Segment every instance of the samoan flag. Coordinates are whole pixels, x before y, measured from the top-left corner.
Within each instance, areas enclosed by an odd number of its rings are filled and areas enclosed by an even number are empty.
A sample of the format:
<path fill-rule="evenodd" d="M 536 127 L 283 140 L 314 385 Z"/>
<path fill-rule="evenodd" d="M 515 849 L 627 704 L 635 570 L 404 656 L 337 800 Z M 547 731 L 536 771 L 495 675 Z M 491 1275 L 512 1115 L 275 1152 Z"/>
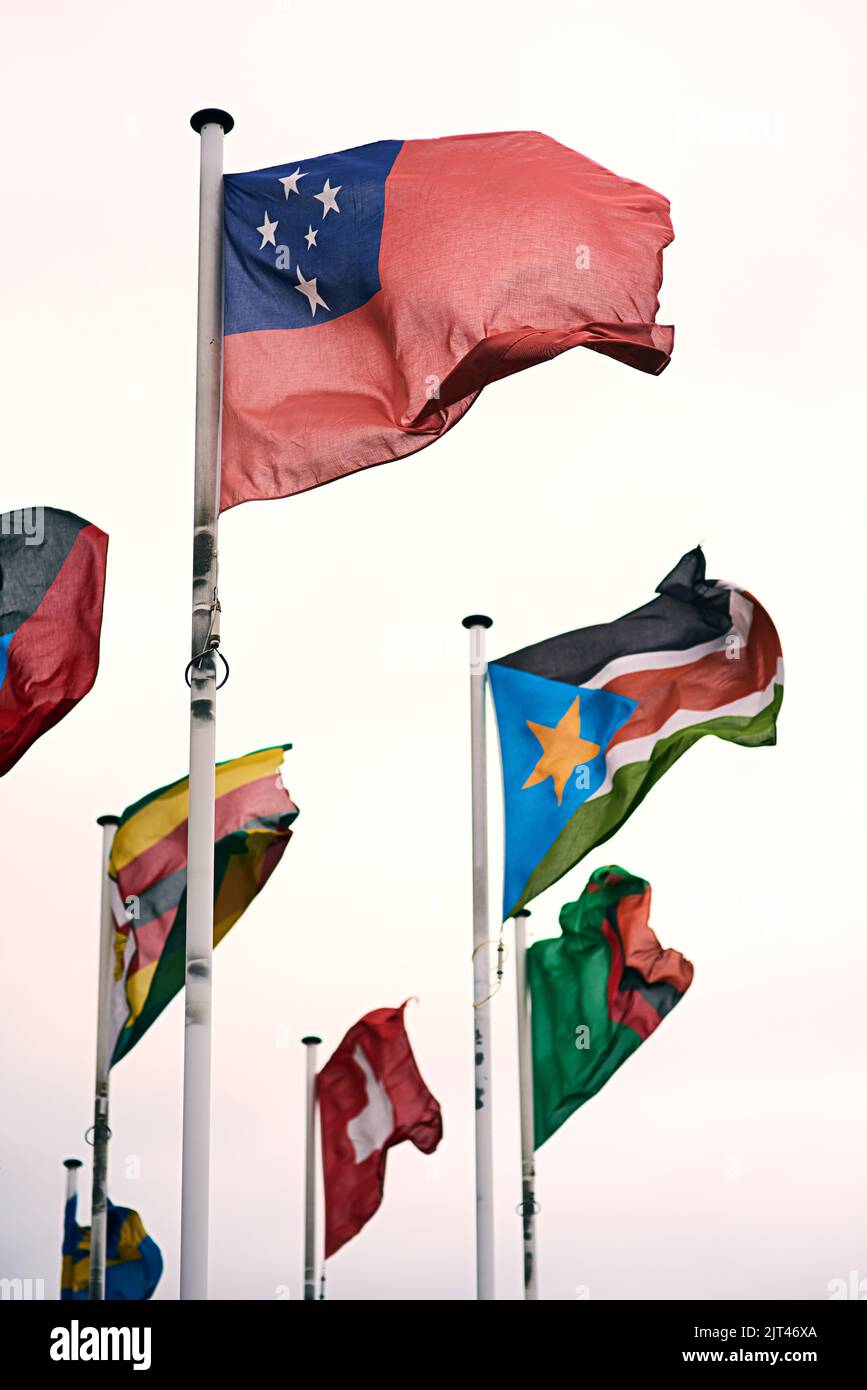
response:
<path fill-rule="evenodd" d="M 117 1206 L 107 1200 L 105 1298 L 110 1301 L 151 1299 L 163 1271 L 163 1261 L 160 1249 L 145 1230 L 139 1214 L 133 1210 Z M 65 1211 L 60 1300 L 86 1300 L 89 1296 L 91 1228 L 79 1226 L 77 1222 L 77 1195 L 67 1199 Z"/>
<path fill-rule="evenodd" d="M 9 771 L 36 739 L 61 720 L 93 686 L 98 667 L 108 537 L 101 530 L 71 513 L 53 508 L 34 507 L 0 514 L 0 776 Z"/>
<path fill-rule="evenodd" d="M 505 919 L 546 889 L 623 824 L 662 775 L 699 739 L 708 734 L 748 748 L 774 744 L 784 679 L 780 641 L 769 615 L 746 590 L 706 577 L 704 553 L 698 548 L 686 554 L 658 586 L 655 599 L 622 618 L 542 641 L 490 663 L 489 673 L 501 748 L 506 828 L 503 914 Z"/>
<path fill-rule="evenodd" d="M 673 238 L 667 199 L 649 188 L 622 178 L 539 132 L 513 132 L 410 141 L 389 140 L 224 179 L 225 319 L 221 510 L 248 500 L 284 497 L 411 453 L 434 441 L 462 417 L 484 385 L 581 345 L 656 375 L 669 363 L 674 330 L 656 324 L 663 249 Z"/>

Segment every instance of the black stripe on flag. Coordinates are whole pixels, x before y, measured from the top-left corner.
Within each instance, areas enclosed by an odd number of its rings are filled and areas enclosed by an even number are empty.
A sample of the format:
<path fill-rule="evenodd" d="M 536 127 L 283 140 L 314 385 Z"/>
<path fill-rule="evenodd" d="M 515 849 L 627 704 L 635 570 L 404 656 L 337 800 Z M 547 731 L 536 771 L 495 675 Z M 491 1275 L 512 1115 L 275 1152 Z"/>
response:
<path fill-rule="evenodd" d="M 729 590 L 717 587 L 716 582 L 705 580 L 705 556 L 699 546 L 685 555 L 657 587 L 658 597 L 633 612 L 610 623 L 591 626 L 540 642 L 498 659 L 498 664 L 576 686 L 584 684 L 613 660 L 623 657 L 669 650 L 683 650 L 718 639 L 730 630 Z"/>

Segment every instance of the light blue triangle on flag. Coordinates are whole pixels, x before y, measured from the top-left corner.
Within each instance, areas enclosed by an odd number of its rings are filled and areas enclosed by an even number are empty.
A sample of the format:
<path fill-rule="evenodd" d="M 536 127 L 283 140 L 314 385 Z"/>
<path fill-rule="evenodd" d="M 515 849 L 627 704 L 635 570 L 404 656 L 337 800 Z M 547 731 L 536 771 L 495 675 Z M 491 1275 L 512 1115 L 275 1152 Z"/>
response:
<path fill-rule="evenodd" d="M 609 691 L 575 686 L 490 662 L 489 675 L 498 726 L 502 762 L 505 816 L 504 917 L 519 899 L 529 877 L 573 815 L 606 778 L 606 751 L 615 733 L 624 725 L 638 705 L 636 701 Z M 531 787 L 525 786 L 543 755 L 543 747 L 527 721 L 554 729 L 576 701 L 580 699 L 580 737 L 600 747 L 597 755 L 575 766 L 564 786 L 560 803 L 551 776 Z"/>

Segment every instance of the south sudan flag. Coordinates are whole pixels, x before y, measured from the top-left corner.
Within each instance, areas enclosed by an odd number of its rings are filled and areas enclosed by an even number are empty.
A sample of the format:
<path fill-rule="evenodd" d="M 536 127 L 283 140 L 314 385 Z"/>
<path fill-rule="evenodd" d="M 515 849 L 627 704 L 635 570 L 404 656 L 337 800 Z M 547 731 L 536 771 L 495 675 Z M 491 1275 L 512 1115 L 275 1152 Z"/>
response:
<path fill-rule="evenodd" d="M 108 535 L 72 513 L 46 507 L 33 507 L 0 515 L 0 775 L 5 774 L 40 736 L 60 721 L 93 686 L 98 669 Z"/>
<path fill-rule="evenodd" d="M 535 1148 L 540 1147 L 576 1109 L 597 1093 L 619 1067 L 658 1026 L 692 983 L 693 965 L 676 950 L 663 950 L 649 925 L 651 885 L 615 865 L 595 871 L 578 901 L 564 906 L 560 914 L 561 937 L 533 943 L 526 956 L 531 1008 Z"/>
<path fill-rule="evenodd" d="M 536 644 L 489 664 L 502 758 L 506 829 L 503 916 L 508 917 L 550 886 L 594 848 L 614 834 L 657 781 L 690 746 L 707 733 L 751 748 L 776 742 L 776 721 L 782 700 L 783 672 L 780 642 L 770 617 L 751 595 L 727 583 L 706 579 L 704 553 L 698 548 L 686 554 L 657 589 L 658 598 L 615 622 L 582 629 Z"/>
<path fill-rule="evenodd" d="M 115 922 L 115 973 L 112 999 L 113 1065 L 133 1047 L 184 984 L 189 786 L 187 777 L 146 797 L 125 810 L 115 836 L 109 866 Z M 281 781 L 284 744 L 216 765 L 214 945 L 218 944 L 259 892 L 282 857 L 298 810 Z"/>
<path fill-rule="evenodd" d="M 163 1262 L 160 1249 L 145 1230 L 139 1214 L 134 1210 L 116 1206 L 108 1199 L 106 1218 L 105 1298 L 110 1301 L 150 1299 L 163 1272 Z M 87 1300 L 89 1295 L 91 1227 L 80 1227 L 76 1220 L 77 1196 L 66 1201 L 61 1279 L 61 1300 Z"/>

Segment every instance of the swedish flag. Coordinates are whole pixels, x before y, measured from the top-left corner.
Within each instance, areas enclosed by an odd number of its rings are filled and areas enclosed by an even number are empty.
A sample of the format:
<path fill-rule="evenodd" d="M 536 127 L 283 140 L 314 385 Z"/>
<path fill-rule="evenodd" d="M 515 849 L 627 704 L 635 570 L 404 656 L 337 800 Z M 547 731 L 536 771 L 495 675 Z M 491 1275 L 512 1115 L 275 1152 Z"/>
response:
<path fill-rule="evenodd" d="M 105 1300 L 145 1300 L 151 1298 L 163 1271 L 161 1250 L 145 1231 L 139 1214 L 134 1210 L 116 1206 L 109 1199 L 107 1206 Z M 73 1196 L 66 1202 L 62 1259 L 61 1300 L 88 1300 L 90 1271 L 90 1227 L 80 1227 L 77 1222 L 77 1196 Z"/>

